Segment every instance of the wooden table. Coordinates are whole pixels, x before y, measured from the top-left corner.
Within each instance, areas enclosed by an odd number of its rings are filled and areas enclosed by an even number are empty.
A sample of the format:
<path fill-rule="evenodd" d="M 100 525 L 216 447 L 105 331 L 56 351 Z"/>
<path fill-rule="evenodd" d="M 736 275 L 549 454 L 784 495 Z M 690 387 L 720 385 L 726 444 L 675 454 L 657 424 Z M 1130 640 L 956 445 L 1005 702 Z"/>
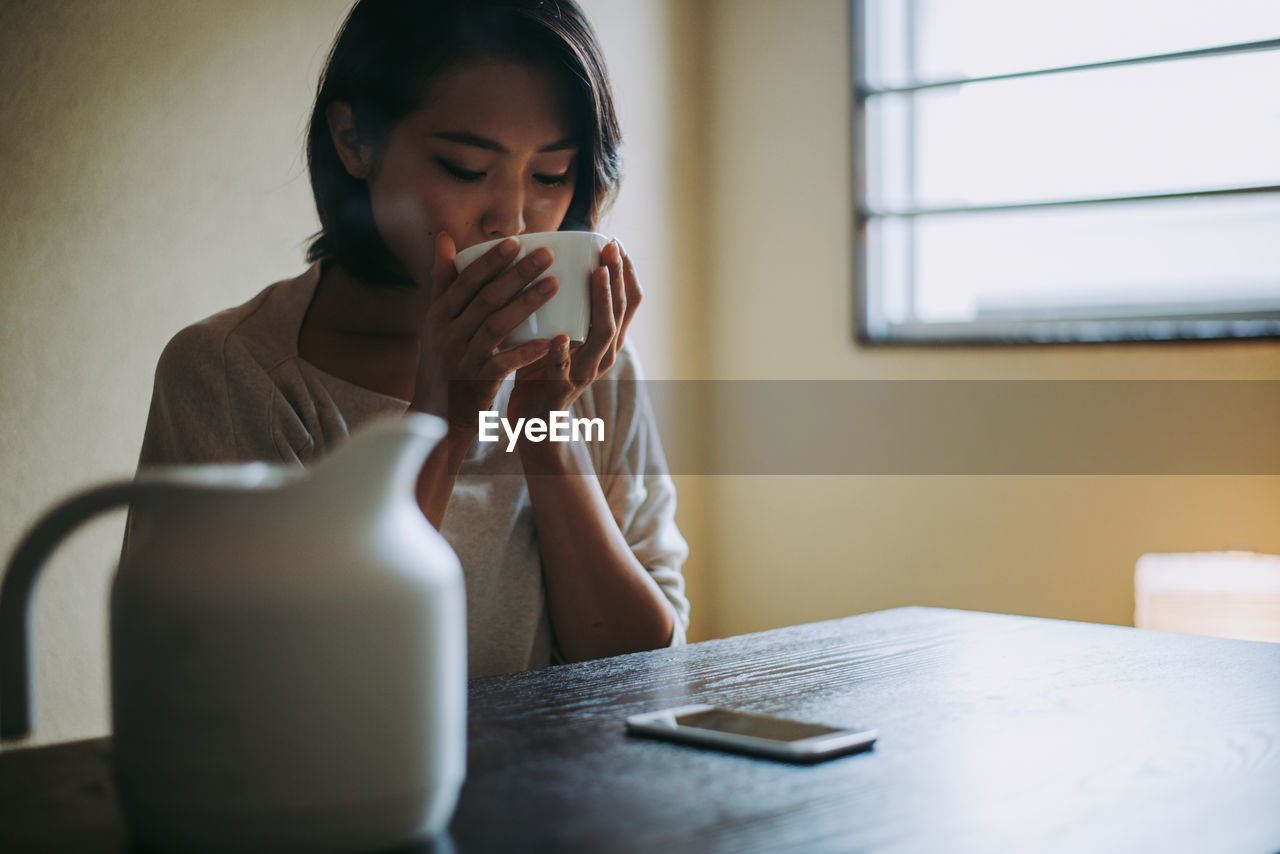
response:
<path fill-rule="evenodd" d="M 448 839 L 435 847 L 443 852 L 840 852 L 853 851 L 1280 852 L 1280 645 L 1163 634 L 1118 627 L 923 608 L 904 608 L 693 645 L 471 682 L 468 777 Z M 120 852 L 130 850 L 115 811 L 106 765 L 107 739 L 0 753 L 0 851 Z M 811 766 L 796 766 L 627 737 L 622 726 L 626 714 L 701 701 L 839 725 L 870 724 L 882 733 L 875 750 Z"/>

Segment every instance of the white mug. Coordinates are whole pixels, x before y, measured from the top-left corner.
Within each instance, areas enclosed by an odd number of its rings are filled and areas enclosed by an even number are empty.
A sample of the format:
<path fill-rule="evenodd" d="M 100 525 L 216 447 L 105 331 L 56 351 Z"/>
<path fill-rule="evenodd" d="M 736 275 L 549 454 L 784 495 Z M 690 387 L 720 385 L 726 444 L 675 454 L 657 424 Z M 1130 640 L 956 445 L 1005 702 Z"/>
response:
<path fill-rule="evenodd" d="M 552 265 L 538 278 L 555 277 L 558 288 L 554 296 L 510 333 L 504 341 L 504 346 L 516 346 L 540 338 L 550 339 L 560 334 L 567 335 L 572 342 L 584 342 L 590 326 L 590 275 L 600 264 L 600 254 L 611 238 L 594 232 L 558 231 L 515 235 L 520 247 L 515 263 L 537 248 L 548 248 L 553 256 Z M 459 273 L 505 237 L 464 248 L 455 255 L 455 266 Z"/>

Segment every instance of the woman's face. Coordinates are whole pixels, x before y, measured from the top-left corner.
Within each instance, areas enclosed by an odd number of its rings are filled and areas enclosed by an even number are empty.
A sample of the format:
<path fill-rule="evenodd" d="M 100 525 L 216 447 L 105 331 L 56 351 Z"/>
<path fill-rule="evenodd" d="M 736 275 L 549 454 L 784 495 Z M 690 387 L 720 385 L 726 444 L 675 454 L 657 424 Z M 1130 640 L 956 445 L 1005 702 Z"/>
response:
<path fill-rule="evenodd" d="M 394 127 L 380 158 L 374 161 L 368 180 L 375 222 L 388 247 L 417 282 L 428 282 L 436 234 L 444 230 L 460 249 L 486 240 L 523 233 L 557 230 L 567 213 L 576 185 L 579 152 L 567 105 L 550 72 L 523 63 L 487 60 L 462 63 L 436 76 L 428 88 L 424 104 Z"/>

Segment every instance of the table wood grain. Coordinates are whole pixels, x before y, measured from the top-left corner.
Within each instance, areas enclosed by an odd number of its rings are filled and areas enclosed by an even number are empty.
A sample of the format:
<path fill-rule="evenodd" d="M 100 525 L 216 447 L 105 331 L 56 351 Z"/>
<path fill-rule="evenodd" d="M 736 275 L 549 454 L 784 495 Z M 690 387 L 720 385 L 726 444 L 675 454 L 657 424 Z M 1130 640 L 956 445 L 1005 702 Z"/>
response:
<path fill-rule="evenodd" d="M 786 852 L 1051 851 L 1280 852 L 1280 646 L 1049 620 L 923 608 L 903 608 L 692 645 L 470 682 L 469 771 L 449 837 L 433 847 L 440 852 Z M 108 739 L 0 753 L 0 851 L 128 852 L 107 773 Z M 869 725 L 881 731 L 873 751 L 805 767 L 626 736 L 626 715 L 695 701 L 837 725 Z"/>

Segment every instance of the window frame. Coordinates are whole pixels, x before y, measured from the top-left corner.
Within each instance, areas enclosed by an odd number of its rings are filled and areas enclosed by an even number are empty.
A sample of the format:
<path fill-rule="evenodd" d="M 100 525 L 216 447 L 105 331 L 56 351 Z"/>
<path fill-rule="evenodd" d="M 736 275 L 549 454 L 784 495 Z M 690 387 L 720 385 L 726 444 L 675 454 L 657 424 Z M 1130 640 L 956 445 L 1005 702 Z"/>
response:
<path fill-rule="evenodd" d="M 901 210 L 873 210 L 868 203 L 867 100 L 872 97 L 978 83 L 1265 50 L 1280 50 L 1280 38 L 1180 51 L 958 79 L 916 82 L 911 85 L 874 87 L 868 84 L 865 43 L 867 0 L 848 0 L 849 12 L 852 97 L 851 159 L 855 215 L 854 268 L 854 325 L 856 341 L 865 345 L 1045 344 L 1174 341 L 1272 340 L 1280 337 L 1280 296 L 1252 307 L 1223 304 L 1215 308 L 1173 303 L 1161 307 L 1167 310 L 1121 313 L 1098 310 L 1059 310 L 1042 318 L 980 318 L 957 322 L 890 321 L 876 304 L 884 300 L 883 286 L 870 280 L 868 227 L 876 219 L 914 220 L 921 216 L 1062 208 L 1071 206 L 1130 205 L 1145 202 L 1264 194 L 1280 196 L 1280 184 L 1119 196 L 1109 196 L 944 208 L 916 208 Z M 908 182 L 913 182 L 916 166 L 907 162 Z M 908 4 L 908 17 L 914 14 L 915 0 L 900 0 Z M 903 259 L 909 270 L 914 263 L 914 256 Z"/>

